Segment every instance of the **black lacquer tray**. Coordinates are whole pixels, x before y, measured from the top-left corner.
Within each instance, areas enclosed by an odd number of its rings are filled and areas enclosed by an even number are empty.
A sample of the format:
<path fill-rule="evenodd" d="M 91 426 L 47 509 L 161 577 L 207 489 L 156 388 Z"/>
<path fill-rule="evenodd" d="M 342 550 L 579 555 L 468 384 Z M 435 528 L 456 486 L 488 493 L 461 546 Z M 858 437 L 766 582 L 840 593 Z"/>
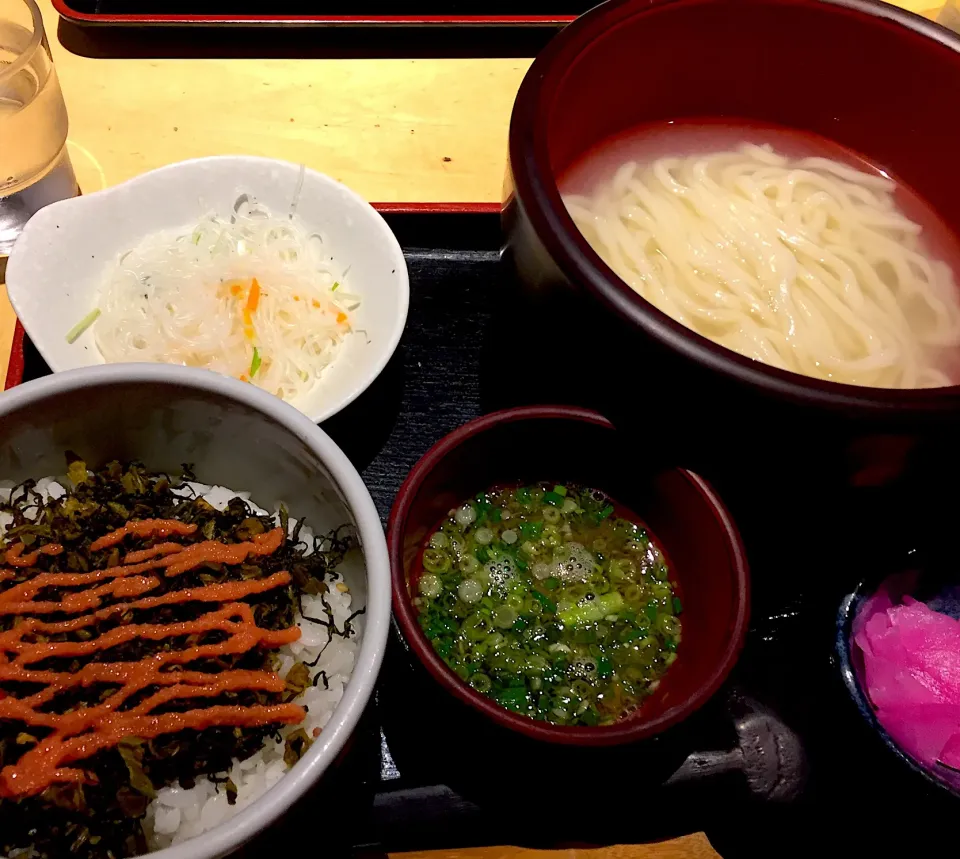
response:
<path fill-rule="evenodd" d="M 526 741 L 507 746 L 502 736 L 471 721 L 410 658 L 395 628 L 374 702 L 336 769 L 283 820 L 243 852 L 263 858 L 280 843 L 334 856 L 514 843 L 534 847 L 653 841 L 703 829 L 723 857 L 890 856 L 903 849 L 925 853 L 957 844 L 951 821 L 957 803 L 908 772 L 867 730 L 844 691 L 832 659 L 835 613 L 842 597 L 890 549 L 899 546 L 907 536 L 881 533 L 871 544 L 824 552 L 817 542 L 817 510 L 811 509 L 807 542 L 786 544 L 775 534 L 744 530 L 753 579 L 752 619 L 745 650 L 727 686 L 689 723 L 659 739 L 585 762 L 565 752 Z M 411 467 L 434 442 L 469 419 L 495 409 L 534 401 L 538 345 L 523 338 L 524 325 L 499 270 L 499 218 L 494 212 L 385 213 L 405 250 L 412 280 L 408 326 L 396 355 L 378 381 L 354 404 L 323 426 L 361 470 L 385 524 L 394 496 Z M 49 372 L 28 340 L 25 344 L 25 380 Z M 732 514 L 749 519 L 748 505 L 765 503 L 740 491 Z M 320 825 L 316 814 L 321 811 L 338 825 Z"/>

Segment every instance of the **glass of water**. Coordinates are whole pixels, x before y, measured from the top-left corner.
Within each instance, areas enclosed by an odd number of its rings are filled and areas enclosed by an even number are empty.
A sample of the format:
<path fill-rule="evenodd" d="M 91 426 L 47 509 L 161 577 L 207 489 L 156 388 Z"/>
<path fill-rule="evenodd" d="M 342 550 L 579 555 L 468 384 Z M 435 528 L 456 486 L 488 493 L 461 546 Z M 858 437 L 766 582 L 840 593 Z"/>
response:
<path fill-rule="evenodd" d="M 66 149 L 68 123 L 66 110 L 44 29 L 40 11 L 34 0 L 0 0 L 0 256 L 7 254 L 28 219 L 46 204 L 78 194 L 78 186 Z"/>
<path fill-rule="evenodd" d="M 960 34 L 960 2 L 957 0 L 947 0 L 941 10 L 937 20 L 938 23 L 953 30 Z"/>

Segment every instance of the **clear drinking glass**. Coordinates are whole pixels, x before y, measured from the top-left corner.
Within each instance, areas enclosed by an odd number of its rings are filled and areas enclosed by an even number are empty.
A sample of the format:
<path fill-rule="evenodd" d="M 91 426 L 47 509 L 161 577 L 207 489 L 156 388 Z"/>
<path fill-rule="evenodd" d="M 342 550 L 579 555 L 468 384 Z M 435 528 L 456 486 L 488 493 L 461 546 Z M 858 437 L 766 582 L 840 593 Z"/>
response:
<path fill-rule="evenodd" d="M 946 1 L 937 19 L 938 23 L 953 30 L 960 34 L 960 2 L 957 0 L 946 0 Z"/>
<path fill-rule="evenodd" d="M 34 0 L 0 0 L 0 255 L 7 254 L 28 219 L 44 205 L 78 194 L 77 182 L 66 149 L 68 123 L 66 110 L 44 29 L 40 11 Z"/>

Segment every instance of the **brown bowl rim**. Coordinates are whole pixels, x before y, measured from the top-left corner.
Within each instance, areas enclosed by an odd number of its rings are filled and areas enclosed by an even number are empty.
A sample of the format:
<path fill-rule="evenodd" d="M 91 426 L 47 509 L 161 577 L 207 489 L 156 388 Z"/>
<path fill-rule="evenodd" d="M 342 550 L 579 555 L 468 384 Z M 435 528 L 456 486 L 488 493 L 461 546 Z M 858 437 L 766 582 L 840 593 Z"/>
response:
<path fill-rule="evenodd" d="M 620 317 L 684 358 L 738 382 L 756 388 L 777 399 L 855 414 L 881 414 L 894 419 L 920 413 L 934 414 L 957 411 L 960 406 L 960 385 L 921 389 L 872 388 L 822 380 L 769 366 L 727 349 L 690 330 L 639 296 L 608 267 L 582 236 L 564 206 L 550 164 L 546 130 L 555 91 L 581 52 L 603 33 L 627 20 L 672 4 L 698 5 L 716 0 L 607 0 L 569 24 L 538 54 L 522 80 L 511 116 L 508 141 L 509 167 L 515 196 L 538 238 L 562 272 L 572 283 L 585 285 L 590 293 Z M 960 36 L 918 15 L 877 0 L 725 0 L 757 5 L 838 7 L 840 11 L 891 21 L 960 54 Z"/>
<path fill-rule="evenodd" d="M 736 612 L 728 644 L 708 680 L 691 696 L 652 719 L 634 718 L 608 726 L 588 727 L 556 726 L 511 712 L 469 687 L 442 660 L 421 630 L 407 590 L 402 561 L 403 536 L 414 497 L 424 479 L 447 454 L 465 441 L 502 423 L 544 419 L 579 421 L 612 430 L 613 424 L 598 413 L 584 408 L 556 405 L 536 405 L 500 410 L 469 421 L 434 444 L 413 468 L 399 490 L 389 516 L 387 535 L 394 613 L 405 640 L 436 681 L 455 697 L 501 726 L 537 740 L 567 745 L 608 746 L 636 741 L 653 736 L 682 721 L 705 704 L 725 681 L 736 663 L 744 644 L 749 616 L 749 571 L 742 540 L 729 512 L 714 490 L 703 478 L 685 469 L 677 468 L 703 495 L 726 535 L 728 549 L 736 576 Z"/>

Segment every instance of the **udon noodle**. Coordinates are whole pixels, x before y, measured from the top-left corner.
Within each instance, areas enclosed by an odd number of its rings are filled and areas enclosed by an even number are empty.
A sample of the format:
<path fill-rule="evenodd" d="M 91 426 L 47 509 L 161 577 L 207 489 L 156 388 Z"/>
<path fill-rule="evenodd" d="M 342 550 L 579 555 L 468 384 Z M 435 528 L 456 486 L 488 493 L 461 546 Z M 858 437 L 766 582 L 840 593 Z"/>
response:
<path fill-rule="evenodd" d="M 896 388 L 929 387 L 953 384 L 943 366 L 943 349 L 960 344 L 960 305 L 949 266 L 923 254 L 921 228 L 895 206 L 893 181 L 823 157 L 787 159 L 766 146 L 747 144 L 734 150 L 625 163 L 590 195 L 566 195 L 565 203 L 578 228 L 613 271 L 646 300 L 692 330 L 743 355 L 794 372 L 850 384 Z"/>

